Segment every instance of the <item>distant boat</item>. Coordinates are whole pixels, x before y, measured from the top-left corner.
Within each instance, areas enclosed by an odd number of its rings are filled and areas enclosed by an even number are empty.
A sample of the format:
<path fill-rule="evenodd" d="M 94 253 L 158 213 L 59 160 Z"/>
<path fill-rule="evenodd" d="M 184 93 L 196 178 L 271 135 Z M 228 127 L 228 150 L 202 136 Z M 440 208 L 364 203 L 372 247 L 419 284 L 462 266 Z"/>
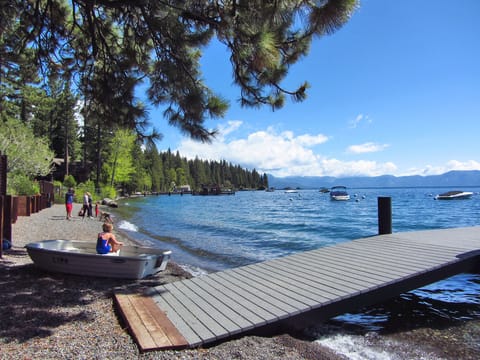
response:
<path fill-rule="evenodd" d="M 331 200 L 340 201 L 346 201 L 350 199 L 350 195 L 348 194 L 347 189 L 345 186 L 335 186 L 330 189 L 330 196 Z"/>
<path fill-rule="evenodd" d="M 298 191 L 294 189 L 289 189 L 285 190 L 285 193 L 297 193 Z"/>
<path fill-rule="evenodd" d="M 324 193 L 329 193 L 330 191 L 328 188 L 324 187 L 320 189 L 319 192 Z"/>
<path fill-rule="evenodd" d="M 437 195 L 433 198 L 436 200 L 456 200 L 469 199 L 473 194 L 473 192 L 467 192 L 455 190 L 454 191 L 450 191 L 440 194 Z"/>
<path fill-rule="evenodd" d="M 218 185 L 209 185 L 211 186 L 202 185 L 202 189 L 199 191 L 192 192 L 192 195 L 235 195 L 235 191 L 231 189 L 227 188 L 223 188 Z"/>
<path fill-rule="evenodd" d="M 271 188 L 268 188 L 264 191 L 269 192 L 274 192 L 275 190 L 275 188 L 273 187 L 269 187 Z"/>

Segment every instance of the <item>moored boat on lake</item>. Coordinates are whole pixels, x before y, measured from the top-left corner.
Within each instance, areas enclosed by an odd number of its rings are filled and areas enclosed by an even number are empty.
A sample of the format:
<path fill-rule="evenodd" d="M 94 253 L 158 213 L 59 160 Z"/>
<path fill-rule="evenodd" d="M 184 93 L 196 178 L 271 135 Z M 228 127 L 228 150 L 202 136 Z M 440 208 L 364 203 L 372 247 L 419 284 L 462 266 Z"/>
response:
<path fill-rule="evenodd" d="M 171 255 L 171 251 L 166 251 L 159 249 L 136 246 L 123 246 L 118 253 L 101 254 L 97 254 L 96 247 L 96 241 L 88 242 L 83 241 L 61 240 L 46 240 L 42 241 L 30 243 L 25 246 L 30 257 L 36 266 L 44 270 L 78 275 L 102 277 L 132 279 L 140 279 L 159 272 L 165 270 Z"/>
<path fill-rule="evenodd" d="M 330 189 L 330 196 L 331 200 L 340 201 L 346 201 L 350 199 L 350 195 L 348 194 L 347 189 L 345 186 L 335 186 Z"/>
<path fill-rule="evenodd" d="M 473 194 L 473 192 L 468 192 L 456 190 L 452 191 L 450 191 L 436 195 L 434 198 L 436 200 L 456 200 L 469 199 Z"/>

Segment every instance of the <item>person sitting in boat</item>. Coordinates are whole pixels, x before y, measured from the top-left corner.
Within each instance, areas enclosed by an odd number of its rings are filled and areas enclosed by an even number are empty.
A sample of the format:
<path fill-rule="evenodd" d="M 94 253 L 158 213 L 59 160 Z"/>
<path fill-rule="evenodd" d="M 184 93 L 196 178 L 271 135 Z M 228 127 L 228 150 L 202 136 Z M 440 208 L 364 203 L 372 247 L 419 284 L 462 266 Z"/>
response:
<path fill-rule="evenodd" d="M 96 249 L 98 254 L 117 253 L 123 245 L 123 242 L 117 241 L 113 233 L 112 234 L 113 226 L 111 223 L 104 223 L 102 226 L 103 232 L 98 234 L 97 243 Z"/>

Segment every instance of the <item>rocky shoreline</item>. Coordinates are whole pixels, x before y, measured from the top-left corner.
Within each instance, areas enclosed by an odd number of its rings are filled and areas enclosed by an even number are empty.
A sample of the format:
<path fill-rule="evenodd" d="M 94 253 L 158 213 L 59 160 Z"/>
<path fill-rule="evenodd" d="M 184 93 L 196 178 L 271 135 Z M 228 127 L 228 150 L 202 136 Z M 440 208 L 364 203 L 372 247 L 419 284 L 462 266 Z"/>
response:
<path fill-rule="evenodd" d="M 358 336 L 358 350 L 345 356 L 335 352 L 328 347 L 287 334 L 276 335 L 269 337 L 247 336 L 206 348 L 158 351 L 141 354 L 115 310 L 112 297 L 114 290 L 119 288 L 140 291 L 144 288 L 191 277 L 180 267 L 171 261 L 166 271 L 153 277 L 136 281 L 115 279 L 93 278 L 44 272 L 34 267 L 23 246 L 30 242 L 51 239 L 73 239 L 94 242 L 101 227 L 101 222 L 95 219 L 82 219 L 78 217 L 66 221 L 64 205 L 55 205 L 29 217 L 20 217 L 13 226 L 13 248 L 5 252 L 0 262 L 1 275 L 0 280 L 0 359 L 197 359 L 348 359 L 476 359 L 480 357 L 480 321 L 453 322 L 441 328 L 408 329 L 387 335 L 369 333 Z M 118 238 L 127 243 L 134 241 L 120 232 L 114 230 Z M 78 213 L 80 205 L 75 203 L 74 214 Z M 372 349 L 371 353 L 364 349 Z"/>

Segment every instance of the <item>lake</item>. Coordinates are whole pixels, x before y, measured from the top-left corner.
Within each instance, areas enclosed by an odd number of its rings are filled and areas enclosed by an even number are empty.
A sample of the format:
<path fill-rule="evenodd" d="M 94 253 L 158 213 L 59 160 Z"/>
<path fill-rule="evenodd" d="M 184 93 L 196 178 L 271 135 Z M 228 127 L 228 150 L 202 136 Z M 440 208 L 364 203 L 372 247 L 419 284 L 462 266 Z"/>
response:
<path fill-rule="evenodd" d="M 378 197 L 392 197 L 392 232 L 401 232 L 480 225 L 480 188 L 462 189 L 475 192 L 470 200 L 434 200 L 434 196 L 452 189 L 440 188 L 383 188 L 379 189 L 348 189 L 351 200 L 344 202 L 331 201 L 328 195 L 315 190 L 300 190 L 296 193 L 287 193 L 281 189 L 273 192 L 257 191 L 245 191 L 226 196 L 161 195 L 132 198 L 121 200 L 115 212 L 117 227 L 136 240 L 148 245 L 172 250 L 174 261 L 195 275 L 236 267 L 378 234 Z M 390 331 L 402 326 L 396 319 L 395 313 L 402 313 L 404 321 L 410 324 L 416 321 L 431 324 L 436 322 L 472 319 L 480 319 L 480 274 L 461 274 L 454 277 L 402 295 L 389 302 L 338 317 L 328 323 L 332 326 L 355 328 L 359 331 Z"/>
<path fill-rule="evenodd" d="M 286 193 L 282 189 L 274 192 L 256 191 L 245 191 L 227 196 L 216 196 L 166 195 L 131 198 L 120 202 L 120 206 L 115 212 L 121 220 L 118 225 L 123 230 L 136 239 L 150 246 L 172 248 L 175 261 L 206 272 L 216 271 L 240 266 L 355 239 L 378 234 L 378 197 L 388 196 L 392 198 L 392 232 L 399 232 L 480 225 L 480 196 L 476 193 L 470 200 L 445 201 L 433 199 L 434 195 L 447 190 L 431 188 L 406 188 L 402 189 L 350 189 L 351 200 L 344 202 L 331 201 L 328 195 L 315 190 L 300 190 L 296 193 Z"/>

